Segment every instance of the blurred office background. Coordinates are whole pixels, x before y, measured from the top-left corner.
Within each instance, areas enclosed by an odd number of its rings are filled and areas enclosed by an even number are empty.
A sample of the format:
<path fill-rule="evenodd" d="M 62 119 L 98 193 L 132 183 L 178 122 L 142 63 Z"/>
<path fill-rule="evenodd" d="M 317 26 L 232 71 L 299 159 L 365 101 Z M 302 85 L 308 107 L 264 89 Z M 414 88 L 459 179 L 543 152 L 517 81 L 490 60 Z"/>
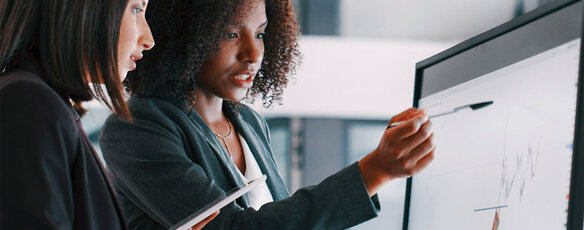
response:
<path fill-rule="evenodd" d="M 415 63 L 429 57 L 454 45 L 545 4 L 553 0 L 407 0 L 294 0 L 302 32 L 300 43 L 303 59 L 292 82 L 287 88 L 282 105 L 275 105 L 271 108 L 263 108 L 259 102 L 253 105 L 268 121 L 272 137 L 272 145 L 283 177 L 292 193 L 301 187 L 318 183 L 326 177 L 361 158 L 376 147 L 388 121 L 392 116 L 412 105 Z M 378 217 L 352 229 L 383 229 L 398 230 L 402 228 L 405 188 L 405 178 L 391 182 L 378 192 L 382 208 Z M 88 104 L 90 112 L 83 119 L 85 129 L 98 150 L 99 128 L 110 112 L 96 101 Z"/>

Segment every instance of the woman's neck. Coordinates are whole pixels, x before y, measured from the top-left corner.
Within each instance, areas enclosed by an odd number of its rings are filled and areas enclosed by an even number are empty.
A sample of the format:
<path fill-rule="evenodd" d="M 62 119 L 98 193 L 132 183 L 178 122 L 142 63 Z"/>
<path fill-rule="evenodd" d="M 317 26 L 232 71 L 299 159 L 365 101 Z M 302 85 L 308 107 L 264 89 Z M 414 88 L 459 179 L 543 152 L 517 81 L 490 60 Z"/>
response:
<path fill-rule="evenodd" d="M 222 109 L 223 99 L 215 95 L 198 90 L 195 90 L 194 104 L 193 106 L 198 113 L 203 119 L 207 124 L 208 126 L 213 127 L 217 125 L 224 124 L 227 119 L 223 113 Z"/>

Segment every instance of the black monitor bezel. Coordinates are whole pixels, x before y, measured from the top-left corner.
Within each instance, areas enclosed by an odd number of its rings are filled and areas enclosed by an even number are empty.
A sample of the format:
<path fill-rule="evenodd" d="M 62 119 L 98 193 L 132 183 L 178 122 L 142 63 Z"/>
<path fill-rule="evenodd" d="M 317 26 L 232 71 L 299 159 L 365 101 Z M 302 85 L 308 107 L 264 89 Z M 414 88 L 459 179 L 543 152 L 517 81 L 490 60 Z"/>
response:
<path fill-rule="evenodd" d="M 416 64 L 413 103 L 413 107 L 418 107 L 418 102 L 421 97 L 423 70 L 438 63 L 486 42 L 543 17 L 580 1 L 581 0 L 566 0 L 562 1 L 558 0 L 550 3 L 476 36 Z M 574 137 L 572 168 L 567 226 L 567 230 L 582 230 L 584 226 L 584 155 L 584 146 L 580 146 L 584 143 L 584 119 L 576 119 Z M 576 113 L 576 118 L 584 116 L 584 67 L 584 59 L 582 54 L 584 53 L 584 39 L 581 39 L 580 64 L 578 82 L 578 89 Z M 407 178 L 403 222 L 403 230 L 408 230 L 409 218 L 409 210 L 411 195 L 412 178 Z M 584 33 L 584 21 L 582 25 Z"/>

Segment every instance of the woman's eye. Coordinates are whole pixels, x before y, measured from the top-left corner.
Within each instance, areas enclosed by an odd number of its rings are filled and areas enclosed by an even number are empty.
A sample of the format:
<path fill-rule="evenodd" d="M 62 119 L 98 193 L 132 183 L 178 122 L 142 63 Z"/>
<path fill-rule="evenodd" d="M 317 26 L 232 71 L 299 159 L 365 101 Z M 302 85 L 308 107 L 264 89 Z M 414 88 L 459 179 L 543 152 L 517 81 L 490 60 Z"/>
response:
<path fill-rule="evenodd" d="M 237 38 L 238 36 L 238 34 L 236 33 L 230 33 L 228 36 L 229 39 Z"/>
<path fill-rule="evenodd" d="M 141 8 L 136 8 L 138 7 L 134 8 L 133 9 L 133 13 L 136 14 L 137 14 L 143 11 Z"/>
<path fill-rule="evenodd" d="M 258 33 L 256 36 L 257 39 L 263 39 L 265 35 L 265 33 Z"/>

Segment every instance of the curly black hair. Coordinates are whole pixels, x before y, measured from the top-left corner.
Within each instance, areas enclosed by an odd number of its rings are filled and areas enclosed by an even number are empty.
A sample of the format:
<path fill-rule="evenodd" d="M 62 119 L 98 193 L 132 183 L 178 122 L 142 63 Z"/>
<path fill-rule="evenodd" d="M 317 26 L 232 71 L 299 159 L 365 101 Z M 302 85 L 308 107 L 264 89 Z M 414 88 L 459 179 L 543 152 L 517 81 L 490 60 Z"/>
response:
<path fill-rule="evenodd" d="M 146 15 L 157 45 L 145 55 L 135 71 L 129 73 L 124 82 L 127 90 L 132 96 L 160 98 L 174 104 L 183 109 L 188 109 L 194 101 L 195 80 L 203 65 L 212 55 L 219 51 L 219 43 L 223 38 L 228 24 L 238 10 L 245 10 L 249 0 L 151 0 Z M 253 85 L 247 93 L 246 100 L 253 103 L 260 94 L 264 106 L 269 107 L 274 103 L 281 103 L 283 89 L 287 86 L 289 74 L 293 74 L 300 58 L 297 40 L 299 32 L 292 5 L 290 0 L 266 0 L 266 15 L 269 23 L 265 31 L 264 44 L 264 58 L 257 76 L 254 80 Z"/>

